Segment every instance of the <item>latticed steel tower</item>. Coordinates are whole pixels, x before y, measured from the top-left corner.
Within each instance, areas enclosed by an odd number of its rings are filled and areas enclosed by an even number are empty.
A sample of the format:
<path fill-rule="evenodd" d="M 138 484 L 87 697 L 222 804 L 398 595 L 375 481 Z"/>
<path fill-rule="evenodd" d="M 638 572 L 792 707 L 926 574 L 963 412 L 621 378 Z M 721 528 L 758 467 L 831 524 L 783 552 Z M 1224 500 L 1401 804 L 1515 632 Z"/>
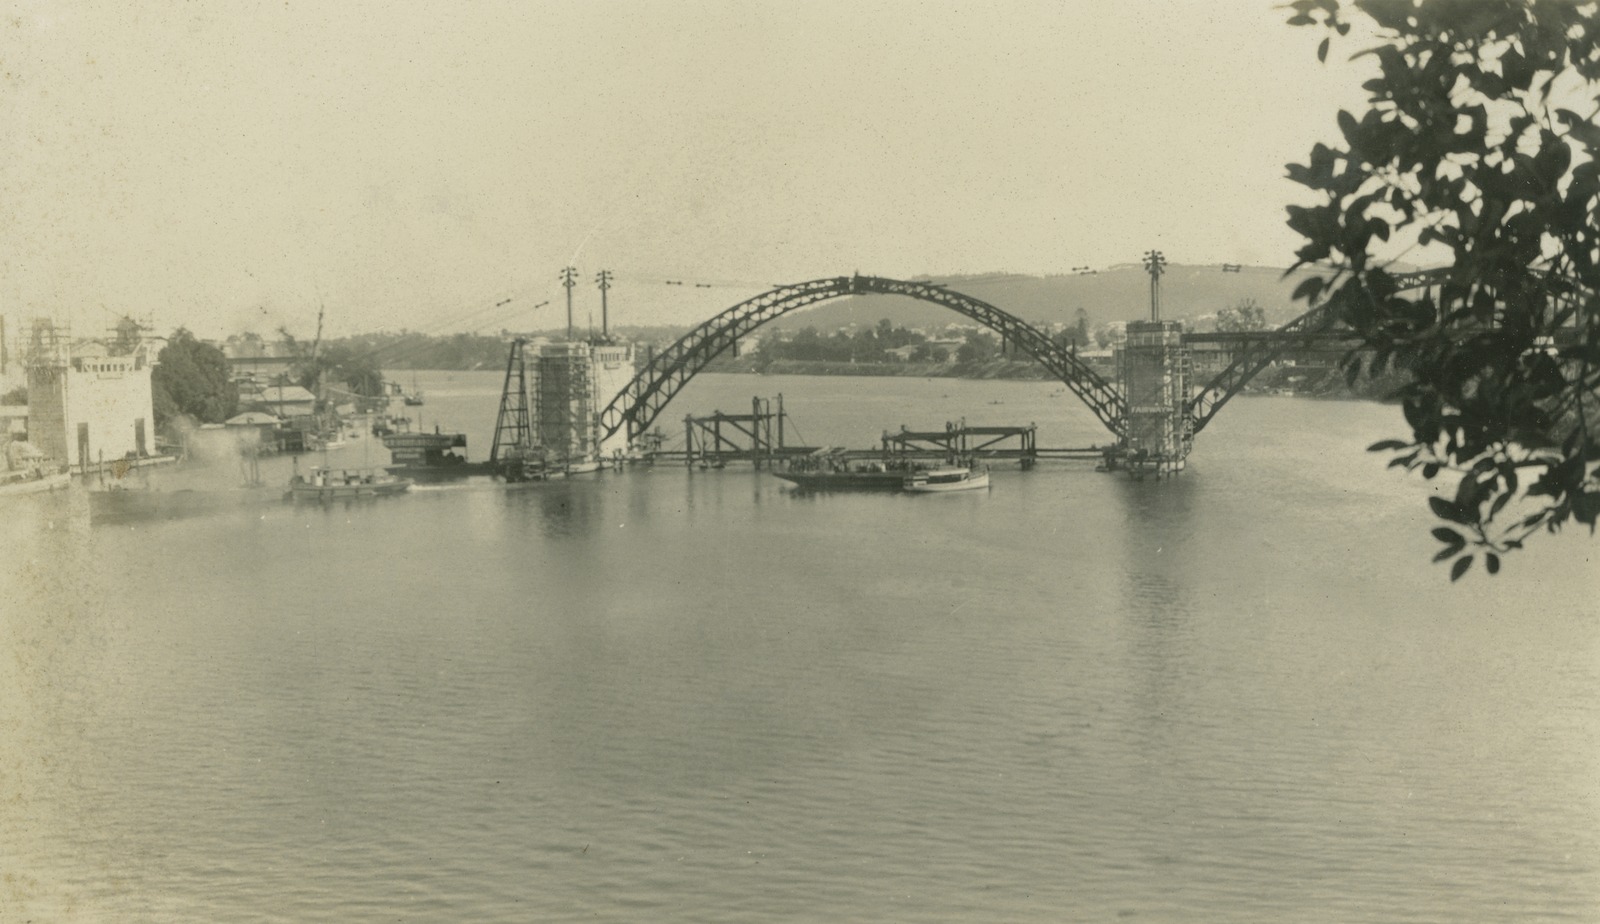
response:
<path fill-rule="evenodd" d="M 489 460 L 493 463 L 524 462 L 533 452 L 534 447 L 526 379 L 526 367 L 524 355 L 525 340 L 518 338 L 512 341 Z"/>

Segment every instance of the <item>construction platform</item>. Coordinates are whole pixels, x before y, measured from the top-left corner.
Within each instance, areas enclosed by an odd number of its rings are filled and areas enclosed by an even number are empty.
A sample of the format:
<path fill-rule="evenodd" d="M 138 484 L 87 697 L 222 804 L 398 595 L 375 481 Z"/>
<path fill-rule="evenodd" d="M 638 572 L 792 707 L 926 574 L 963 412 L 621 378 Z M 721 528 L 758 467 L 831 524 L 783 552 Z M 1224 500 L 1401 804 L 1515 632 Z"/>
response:
<path fill-rule="evenodd" d="M 685 417 L 684 450 L 658 450 L 651 455 L 657 461 L 679 462 L 692 467 L 720 468 L 731 462 L 750 462 L 758 468 L 824 452 L 841 460 L 903 460 L 933 462 L 959 459 L 991 461 L 1014 460 L 1026 469 L 1040 460 L 1104 460 L 1108 449 L 1099 446 L 1062 448 L 1038 447 L 1035 425 L 969 426 L 965 421 L 949 422 L 940 430 L 883 432 L 878 448 L 856 449 L 786 444 L 786 418 L 781 395 L 774 399 L 753 398 L 751 414 L 726 414 L 718 410 L 709 415 Z"/>

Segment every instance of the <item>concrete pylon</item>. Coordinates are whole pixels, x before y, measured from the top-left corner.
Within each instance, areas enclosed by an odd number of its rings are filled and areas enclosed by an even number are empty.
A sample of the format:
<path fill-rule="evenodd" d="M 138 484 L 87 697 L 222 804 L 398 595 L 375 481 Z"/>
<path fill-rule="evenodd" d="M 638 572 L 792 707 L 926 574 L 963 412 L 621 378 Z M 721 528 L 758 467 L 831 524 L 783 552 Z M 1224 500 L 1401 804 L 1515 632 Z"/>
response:
<path fill-rule="evenodd" d="M 1120 352 L 1119 376 L 1127 408 L 1127 441 L 1121 461 L 1131 474 L 1164 476 L 1182 472 L 1193 441 L 1186 407 L 1190 389 L 1190 355 L 1182 342 L 1183 324 L 1177 321 L 1129 321 L 1126 328 L 1127 338 Z"/>

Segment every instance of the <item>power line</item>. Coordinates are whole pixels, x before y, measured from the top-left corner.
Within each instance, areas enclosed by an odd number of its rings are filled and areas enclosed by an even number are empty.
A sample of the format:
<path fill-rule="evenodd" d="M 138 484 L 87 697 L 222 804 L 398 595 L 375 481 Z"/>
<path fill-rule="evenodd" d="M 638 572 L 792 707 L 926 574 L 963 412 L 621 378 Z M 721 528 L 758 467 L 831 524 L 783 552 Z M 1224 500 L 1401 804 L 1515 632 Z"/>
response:
<path fill-rule="evenodd" d="M 567 333 L 567 339 L 571 340 L 573 336 L 573 317 L 572 290 L 576 284 L 576 268 L 570 265 L 562 268 L 560 275 L 561 282 L 566 291 Z"/>
<path fill-rule="evenodd" d="M 1143 263 L 1151 278 L 1151 321 L 1160 321 L 1160 295 L 1159 280 L 1167 265 L 1166 258 L 1159 250 L 1151 250 L 1146 252 Z"/>
<path fill-rule="evenodd" d="M 431 349 L 434 345 L 430 340 L 444 327 L 502 308 L 513 303 L 515 298 L 510 297 L 499 300 L 492 305 L 442 323 L 431 330 L 409 331 L 396 336 L 412 335 L 423 338 L 421 342 L 408 344 L 403 339 L 380 345 L 356 354 L 355 358 L 372 358 L 405 345 L 405 349 L 384 355 L 384 361 L 390 363 L 401 361 Z M 492 326 L 524 313 L 534 311 L 549 304 L 549 299 L 527 308 L 520 307 L 484 318 L 479 318 L 479 323 L 486 323 Z"/>
<path fill-rule="evenodd" d="M 619 279 L 645 285 L 661 285 L 686 288 L 721 289 L 749 289 L 764 290 L 781 287 L 786 284 L 737 280 L 715 279 L 695 279 L 687 277 L 665 277 L 622 274 L 613 276 L 613 279 Z"/>
<path fill-rule="evenodd" d="M 601 293 L 602 309 L 602 337 L 608 337 L 608 316 L 607 293 L 611 286 L 612 275 L 609 270 L 601 269 L 595 278 Z"/>

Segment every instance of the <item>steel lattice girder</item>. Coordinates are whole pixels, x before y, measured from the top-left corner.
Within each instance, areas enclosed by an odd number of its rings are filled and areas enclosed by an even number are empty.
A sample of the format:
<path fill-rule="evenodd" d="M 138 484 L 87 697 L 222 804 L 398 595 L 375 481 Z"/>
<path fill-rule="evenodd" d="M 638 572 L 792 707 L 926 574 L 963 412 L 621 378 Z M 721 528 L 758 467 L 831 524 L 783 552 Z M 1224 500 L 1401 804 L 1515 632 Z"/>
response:
<path fill-rule="evenodd" d="M 1231 364 L 1195 394 L 1185 407 L 1191 419 L 1192 433 L 1198 433 L 1223 406 L 1268 365 L 1286 353 L 1313 341 L 1312 335 L 1324 333 L 1339 321 L 1329 302 L 1310 310 L 1279 328 L 1273 333 L 1281 335 L 1308 334 L 1306 341 L 1296 341 L 1292 336 L 1279 340 L 1254 344 L 1239 353 Z M 1449 270 L 1426 270 L 1392 276 L 1397 291 L 1426 287 L 1443 282 L 1448 278 Z"/>
<path fill-rule="evenodd" d="M 1191 432 L 1197 434 L 1227 402 L 1268 365 L 1295 346 L 1293 340 L 1253 344 L 1240 352 L 1228 366 L 1195 394 L 1188 402 L 1186 408 L 1191 420 Z M 1317 333 L 1329 327 L 1338 319 L 1328 306 L 1324 305 L 1307 312 L 1277 330 L 1278 334 Z"/>
<path fill-rule="evenodd" d="M 1078 396 L 1114 435 L 1122 436 L 1125 431 L 1125 403 L 1120 393 L 1100 375 L 1026 322 L 986 303 L 936 285 L 874 277 L 852 276 L 820 279 L 774 289 L 733 306 L 688 333 L 653 359 L 600 414 L 601 429 L 607 438 L 626 425 L 630 438 L 645 432 L 681 388 L 737 340 L 777 317 L 828 299 L 856 294 L 895 294 L 939 304 L 992 328 L 1036 359 Z"/>

